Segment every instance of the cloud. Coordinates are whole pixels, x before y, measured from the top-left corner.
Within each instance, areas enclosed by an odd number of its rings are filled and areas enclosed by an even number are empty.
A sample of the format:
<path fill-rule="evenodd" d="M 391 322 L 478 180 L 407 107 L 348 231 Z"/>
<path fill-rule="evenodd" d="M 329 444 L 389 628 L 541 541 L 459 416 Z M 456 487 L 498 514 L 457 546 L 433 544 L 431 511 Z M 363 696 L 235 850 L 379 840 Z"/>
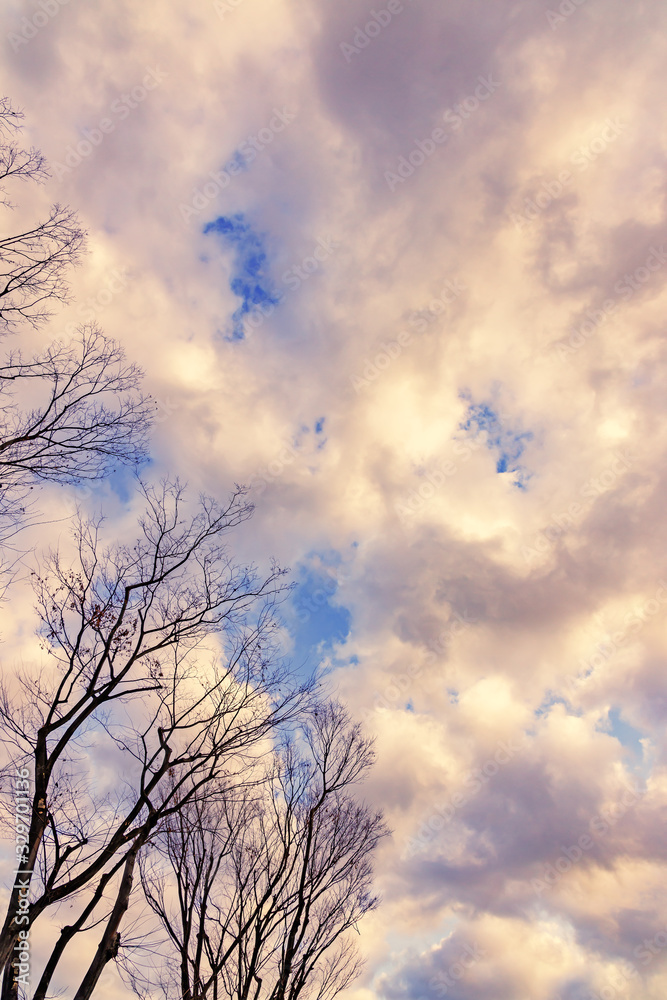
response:
<path fill-rule="evenodd" d="M 327 670 L 330 681 L 377 736 L 378 762 L 366 794 L 387 812 L 394 835 L 379 854 L 378 881 L 384 902 L 360 934 L 368 965 L 353 997 L 436 998 L 430 979 L 447 972 L 468 943 L 486 952 L 443 996 L 579 1000 L 606 987 L 634 1000 L 664 995 L 661 952 L 644 968 L 634 951 L 667 927 L 662 894 L 667 767 L 664 617 L 658 594 L 667 578 L 666 362 L 665 342 L 667 214 L 663 112 L 666 16 L 661 5 L 602 2 L 411 0 L 347 60 L 342 50 L 372 20 L 371 5 L 244 1 L 218 14 L 213 4 L 190 9 L 70 1 L 26 45 L 7 47 L 6 88 L 27 111 L 31 140 L 56 162 L 156 65 L 167 76 L 75 169 L 36 192 L 29 216 L 54 199 L 76 206 L 91 232 L 91 254 L 74 276 L 76 302 L 57 316 L 52 331 L 67 330 L 85 304 L 143 367 L 161 409 L 151 445 L 155 476 L 168 471 L 221 496 L 235 480 L 253 485 L 258 511 L 237 540 L 239 557 L 264 564 L 271 554 L 292 567 L 298 589 L 288 609 L 292 657 Z M 33 656 L 28 596 L 22 592 L 6 642 L 7 661 Z M 530 885 L 575 847 L 589 833 L 593 845 L 540 896 Z M 635 787 L 642 795 L 602 834 L 592 838 L 590 823 Z M 113 530 L 129 531 L 134 500 L 103 492 Z M 239 165 L 186 224 L 181 212 L 222 168 Z M 46 498 L 54 517 L 70 512 L 73 493 L 51 489 Z M 35 11 L 17 3 L 3 13 L 5 35 Z M 615 985 L 624 961 L 633 961 L 646 978 Z M 253 135 L 266 138 L 252 163 L 237 154 Z M 277 109 L 295 115 L 288 127 L 268 137 Z M 499 743 L 523 747 L 495 771 Z M 434 128 L 447 137 L 418 163 Z M 406 176 L 389 189 L 402 157 Z M 483 101 L 479 78 L 494 81 Z"/>
<path fill-rule="evenodd" d="M 241 212 L 231 217 L 221 216 L 205 225 L 203 231 L 206 235 L 213 233 L 219 236 L 223 245 L 234 249 L 234 264 L 229 286 L 234 295 L 241 298 L 242 302 L 232 315 L 232 329 L 229 340 L 243 340 L 245 335 L 244 318 L 254 309 L 277 305 L 282 297 L 272 289 L 267 269 L 268 258 L 262 237 L 254 232 Z"/>
<path fill-rule="evenodd" d="M 486 435 L 486 446 L 491 450 L 497 451 L 496 472 L 500 474 L 509 472 L 514 474 L 514 484 L 523 490 L 530 474 L 526 468 L 520 465 L 518 461 L 525 449 L 525 442 L 532 440 L 533 436 L 531 431 L 517 432 L 504 428 L 498 414 L 486 403 L 481 404 L 470 402 L 464 419 L 458 427 L 474 440 L 481 434 Z M 461 396 L 465 399 L 471 398 L 464 391 Z"/>

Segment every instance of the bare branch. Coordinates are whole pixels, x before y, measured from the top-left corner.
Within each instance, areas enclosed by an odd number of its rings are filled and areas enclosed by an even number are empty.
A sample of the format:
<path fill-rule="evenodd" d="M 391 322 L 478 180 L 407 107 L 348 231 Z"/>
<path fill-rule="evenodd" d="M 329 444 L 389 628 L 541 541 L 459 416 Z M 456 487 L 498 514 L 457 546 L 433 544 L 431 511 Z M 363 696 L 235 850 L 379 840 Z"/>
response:
<path fill-rule="evenodd" d="M 146 436 L 150 420 L 151 401 L 138 392 L 143 373 L 137 366 L 126 361 L 124 351 L 115 341 L 105 338 L 95 325 L 81 327 L 78 339 L 68 347 L 56 342 L 40 354 L 25 360 L 20 351 L 13 352 L 0 367 L 0 400 L 3 404 L 0 428 L 0 497 L 22 495 L 37 481 L 72 483 L 103 478 L 119 463 L 136 465 L 146 458 Z M 40 403 L 27 410 L 14 401 L 21 391 L 41 394 Z"/>
<path fill-rule="evenodd" d="M 54 204 L 47 219 L 17 233 L 0 237 L 0 320 L 6 333 L 13 331 L 22 320 L 36 328 L 51 315 L 49 305 L 52 300 L 66 302 L 70 296 L 66 276 L 68 270 L 79 263 L 85 247 L 85 234 L 75 213 L 67 207 Z M 14 109 L 6 97 L 0 100 L 0 135 L 7 137 L 0 144 L 0 183 L 19 180 L 43 183 L 49 175 L 45 159 L 36 148 L 24 149 L 14 141 L 15 134 L 22 127 L 23 113 Z M 3 185 L 0 189 L 0 207 L 9 210 L 14 207 Z"/>
<path fill-rule="evenodd" d="M 287 590 L 280 567 L 261 580 L 253 567 L 235 565 L 220 540 L 253 512 L 239 488 L 223 506 L 204 496 L 189 517 L 183 487 L 164 481 L 159 488 L 142 487 L 148 508 L 141 522 L 142 535 L 133 546 L 101 546 L 101 522 L 79 520 L 74 533 L 79 559 L 74 569 L 64 565 L 58 552 L 51 553 L 44 572 L 33 574 L 43 644 L 53 667 L 34 678 L 17 678 L 24 691 L 0 697 L 0 733 L 13 750 L 13 761 L 33 760 L 34 781 L 28 852 L 20 864 L 42 888 L 30 908 L 31 923 L 47 908 L 76 895 L 111 869 L 211 782 L 228 784 L 251 768 L 273 731 L 292 720 L 308 696 L 309 684 L 294 684 L 277 654 L 275 607 Z M 82 774 L 85 744 L 93 736 L 105 740 L 108 767 L 116 760 L 119 778 L 106 794 Z M 18 897 L 13 893 L 0 939 L 0 962 L 6 963 L 16 935 L 14 920 Z M 224 658 L 204 670 L 197 659 L 202 642 L 217 634 L 224 640 Z"/>
<path fill-rule="evenodd" d="M 222 996 L 243 1000 L 296 1000 L 301 996 L 330 1000 L 354 979 L 361 968 L 349 932 L 363 915 L 376 907 L 378 900 L 370 892 L 373 850 L 387 831 L 380 816 L 356 801 L 350 790 L 373 762 L 372 746 L 339 704 L 321 704 L 288 742 L 277 751 L 262 783 L 249 789 L 238 786 L 222 795 L 191 799 L 174 822 L 162 827 L 153 842 L 155 855 L 142 859 L 142 883 L 148 903 L 161 922 L 179 963 L 170 963 L 172 981 L 159 980 L 167 997 L 191 1000 Z M 146 994 L 155 982 L 143 983 Z"/>

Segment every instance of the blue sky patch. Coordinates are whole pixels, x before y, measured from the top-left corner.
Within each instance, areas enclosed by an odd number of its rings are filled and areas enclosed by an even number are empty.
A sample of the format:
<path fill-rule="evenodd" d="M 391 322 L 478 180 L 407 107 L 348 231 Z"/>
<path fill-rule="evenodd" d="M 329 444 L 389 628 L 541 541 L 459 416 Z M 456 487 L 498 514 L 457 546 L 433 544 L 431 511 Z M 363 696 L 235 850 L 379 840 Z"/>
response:
<path fill-rule="evenodd" d="M 315 422 L 314 429 L 316 435 L 320 435 L 323 433 L 325 421 L 325 417 L 321 417 Z M 324 437 L 319 442 L 317 445 L 317 450 L 319 451 L 323 449 L 327 444 L 328 438 Z"/>
<path fill-rule="evenodd" d="M 344 641 L 350 633 L 351 617 L 349 610 L 333 601 L 338 590 L 336 574 L 326 570 L 339 566 L 341 561 L 338 553 L 332 551 L 324 553 L 310 553 L 298 568 L 296 585 L 287 615 L 288 627 L 294 638 L 294 662 L 297 667 L 305 663 L 311 671 L 323 657 L 331 653 L 335 644 Z"/>
<path fill-rule="evenodd" d="M 459 395 L 470 402 L 465 418 L 459 425 L 459 429 L 465 432 L 467 437 L 476 438 L 483 434 L 486 436 L 486 447 L 496 453 L 496 472 L 500 474 L 508 472 L 514 474 L 514 485 L 520 489 L 525 489 L 532 474 L 519 462 L 527 442 L 533 439 L 533 434 L 529 431 L 520 432 L 504 425 L 503 420 L 493 408 L 486 403 L 473 403 L 469 394 L 464 392 Z"/>
<path fill-rule="evenodd" d="M 107 481 L 112 491 L 123 504 L 127 504 L 136 492 L 137 484 L 135 472 L 131 468 L 123 467 L 119 467 L 108 475 Z"/>
<path fill-rule="evenodd" d="M 570 716 L 581 717 L 582 711 L 574 709 L 564 697 L 550 690 L 545 698 L 540 705 L 533 713 L 536 718 L 542 719 L 548 717 L 552 708 L 556 705 L 563 705 Z"/>
<path fill-rule="evenodd" d="M 628 723 L 622 718 L 620 709 L 616 708 L 611 708 L 608 713 L 607 719 L 597 727 L 600 730 L 608 733 L 618 740 L 625 748 L 640 759 L 643 757 L 644 749 L 641 743 L 642 733 Z"/>
<path fill-rule="evenodd" d="M 245 319 L 251 312 L 258 311 L 261 316 L 269 316 L 281 299 L 282 295 L 273 288 L 268 270 L 268 258 L 262 236 L 253 231 L 251 226 L 242 213 L 238 213 L 229 217 L 221 216 L 206 225 L 203 230 L 204 234 L 214 233 L 220 237 L 223 245 L 234 250 L 234 260 L 229 285 L 232 292 L 241 299 L 241 305 L 233 312 L 231 333 L 226 339 L 234 341 L 243 340 L 245 336 Z"/>
<path fill-rule="evenodd" d="M 228 164 L 226 164 L 225 169 L 229 170 L 231 166 L 233 174 L 238 170 L 244 172 L 248 172 L 248 162 L 244 155 L 238 150 L 236 150 Z"/>
<path fill-rule="evenodd" d="M 613 706 L 608 712 L 607 717 L 595 726 L 598 731 L 606 732 L 618 740 L 626 752 L 625 766 L 634 777 L 642 783 L 646 782 L 652 771 L 655 760 L 655 753 L 651 745 L 645 746 L 641 741 L 646 735 L 626 721 L 622 716 L 622 709 Z"/>

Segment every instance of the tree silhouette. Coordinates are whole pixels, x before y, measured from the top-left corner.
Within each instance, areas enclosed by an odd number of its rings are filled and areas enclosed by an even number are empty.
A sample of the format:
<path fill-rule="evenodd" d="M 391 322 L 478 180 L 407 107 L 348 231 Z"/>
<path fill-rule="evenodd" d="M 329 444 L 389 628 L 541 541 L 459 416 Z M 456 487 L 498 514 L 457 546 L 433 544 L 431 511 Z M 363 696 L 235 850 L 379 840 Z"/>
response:
<path fill-rule="evenodd" d="M 66 278 L 67 271 L 79 262 L 85 246 L 85 234 L 75 213 L 69 208 L 54 203 L 46 220 L 22 227 L 19 232 L 0 237 L 0 321 L 5 333 L 14 331 L 22 320 L 36 327 L 45 322 L 51 314 L 48 304 L 53 300 L 66 303 L 70 294 Z M 22 126 L 23 113 L 14 109 L 6 97 L 0 104 L 0 207 L 9 212 L 14 206 L 6 190 L 6 182 L 21 181 L 44 182 L 49 175 L 45 159 L 37 149 L 24 149 L 15 139 Z"/>

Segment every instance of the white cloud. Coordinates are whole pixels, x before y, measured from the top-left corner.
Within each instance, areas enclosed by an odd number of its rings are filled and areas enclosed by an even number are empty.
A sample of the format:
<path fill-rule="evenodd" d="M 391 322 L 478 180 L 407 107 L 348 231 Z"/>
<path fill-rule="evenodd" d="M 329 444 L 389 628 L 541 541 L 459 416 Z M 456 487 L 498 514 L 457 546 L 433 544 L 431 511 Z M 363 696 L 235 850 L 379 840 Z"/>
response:
<path fill-rule="evenodd" d="M 600 993 L 616 965 L 639 944 L 634 925 L 651 937 L 667 924 L 655 887 L 665 875 L 660 829 L 665 763 L 664 622 L 655 614 L 572 695 L 566 682 L 667 578 L 664 517 L 665 371 L 663 336 L 667 267 L 638 272 L 665 243 L 664 13 L 657 5 L 586 1 L 552 31 L 546 15 L 554 4 L 412 3 L 349 63 L 339 49 L 370 16 L 368 6 L 243 1 L 217 13 L 213 3 L 195 9 L 72 0 L 26 44 L 9 53 L 2 86 L 26 109 L 30 139 L 57 161 L 154 67 L 165 77 L 72 171 L 48 182 L 47 195 L 77 207 L 92 233 L 92 253 L 75 276 L 76 301 L 52 326 L 76 322 L 84 302 L 147 370 L 149 386 L 162 403 L 153 441 L 156 474 L 168 469 L 209 492 L 225 492 L 232 482 L 264 477 L 256 515 L 239 543 L 243 556 L 299 564 L 312 550 L 341 552 L 346 574 L 333 600 L 352 611 L 352 630 L 334 680 L 358 712 L 371 711 L 381 754 L 368 794 L 387 807 L 396 837 L 381 855 L 380 883 L 387 899 L 360 938 L 372 959 L 357 993 L 436 997 L 419 970 L 421 962 L 451 964 L 467 942 L 479 941 L 487 954 L 447 996 L 574 998 L 585 983 Z M 330 235 L 340 244 L 245 340 L 230 344 L 218 336 L 241 301 L 229 288 L 234 255 L 201 233 L 204 222 L 239 213 L 263 236 L 274 283 Z M 634 774 L 619 738 L 599 730 L 614 705 L 651 745 L 642 800 L 538 903 L 529 880 L 573 843 Z M 497 454 L 482 435 L 464 452 L 465 393 L 502 416 L 503 427 L 534 434 L 521 459 L 533 475 L 524 491 L 496 470 Z M 528 745 L 470 798 L 416 859 L 402 857 L 405 840 L 506 739 Z M 185 225 L 180 210 L 282 106 L 297 115 Z M 384 176 L 436 127 L 450 128 L 447 140 L 392 192 Z M 501 85 L 455 130 L 442 118 L 491 74 Z M 410 341 L 361 392 L 350 383 L 404 330 Z M 395 508 L 449 461 L 455 465 L 405 524 Z M 572 176 L 525 227 L 512 220 L 567 168 Z M 566 357 L 557 352 L 608 299 L 616 306 Z M 576 151 L 592 147 L 609 119 L 624 122 L 621 132 L 582 167 Z M 429 306 L 453 279 L 466 288 L 433 317 Z M 629 984 L 627 996 L 659 996 L 658 959 L 644 988 Z M 4 12 L 4 35 L 34 11 L 27 3 Z M 114 272 L 128 277 L 107 303 L 105 291 Z M 422 331 L 409 323 L 414 314 L 430 317 Z M 323 448 L 313 426 L 326 417 Z M 113 515 L 128 525 L 132 516 L 118 505 Z M 628 273 L 637 287 L 618 290 Z"/>

